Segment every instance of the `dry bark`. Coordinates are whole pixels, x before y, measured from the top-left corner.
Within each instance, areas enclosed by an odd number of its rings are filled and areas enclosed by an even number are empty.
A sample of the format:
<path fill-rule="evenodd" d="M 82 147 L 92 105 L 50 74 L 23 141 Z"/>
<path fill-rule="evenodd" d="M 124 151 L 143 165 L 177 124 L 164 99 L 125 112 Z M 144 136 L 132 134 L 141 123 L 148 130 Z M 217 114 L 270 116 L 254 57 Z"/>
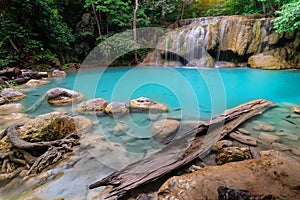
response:
<path fill-rule="evenodd" d="M 72 133 L 61 139 L 56 140 L 52 141 L 38 142 L 28 142 L 22 139 L 19 134 L 17 130 L 17 126 L 11 126 L 6 129 L 2 135 L 2 137 L 6 135 L 13 146 L 13 149 L 9 152 L 4 153 L 0 153 L 0 162 L 2 159 L 2 173 L 10 173 L 14 170 L 10 163 L 12 162 L 21 166 L 25 166 L 28 170 L 29 168 L 28 174 L 35 174 L 40 172 L 49 166 L 55 163 L 62 158 L 65 153 L 72 151 L 73 146 L 79 145 L 79 137 L 77 133 Z M 32 155 L 32 151 L 41 155 L 36 157 Z"/>
<path fill-rule="evenodd" d="M 186 133 L 184 136 L 173 141 L 160 151 L 145 159 L 139 161 L 128 166 L 122 170 L 113 173 L 97 182 L 90 185 L 89 189 L 97 188 L 101 186 L 112 185 L 116 187 L 110 191 L 109 197 L 117 195 L 118 196 L 123 196 L 128 191 L 150 182 L 154 181 L 163 176 L 179 168 L 184 166 L 197 158 L 204 158 L 210 151 L 214 144 L 228 134 L 239 125 L 248 119 L 256 115 L 260 114 L 268 108 L 275 106 L 273 103 L 262 99 L 259 99 L 239 106 L 226 111 L 222 114 L 200 125 L 196 128 Z"/>

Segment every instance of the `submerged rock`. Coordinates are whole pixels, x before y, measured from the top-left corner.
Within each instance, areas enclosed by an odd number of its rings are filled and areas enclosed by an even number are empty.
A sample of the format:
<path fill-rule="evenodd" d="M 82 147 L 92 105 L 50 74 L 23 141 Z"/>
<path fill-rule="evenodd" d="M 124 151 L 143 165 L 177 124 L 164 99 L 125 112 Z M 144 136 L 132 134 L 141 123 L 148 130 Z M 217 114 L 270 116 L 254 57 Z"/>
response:
<path fill-rule="evenodd" d="M 48 103 L 51 104 L 59 106 L 62 105 L 67 105 L 73 103 L 71 102 L 76 102 L 81 100 L 85 97 L 83 95 L 75 91 L 63 88 L 54 88 L 52 89 L 47 91 L 45 97 Z"/>
<path fill-rule="evenodd" d="M 111 102 L 111 103 L 107 105 L 105 109 L 106 113 L 114 117 L 118 117 L 128 114 L 129 112 L 128 106 L 124 103 L 120 102 Z"/>
<path fill-rule="evenodd" d="M 173 177 L 166 181 L 160 188 L 158 192 L 158 200 L 177 199 L 187 199 L 191 200 L 202 199 L 218 199 L 218 190 L 219 186 L 223 186 L 236 189 L 248 190 L 250 194 L 263 195 L 273 195 L 281 199 L 299 199 L 300 193 L 298 189 L 299 185 L 300 169 L 300 163 L 293 159 L 288 157 L 284 154 L 276 151 L 264 151 L 266 152 L 261 152 L 262 156 L 261 158 L 228 163 L 220 166 L 208 166 L 193 173 Z"/>
<path fill-rule="evenodd" d="M 229 137 L 234 139 L 244 144 L 245 144 L 253 146 L 257 146 L 257 140 L 254 138 L 250 136 L 245 135 L 237 133 L 238 132 L 233 132 L 229 134 Z"/>
<path fill-rule="evenodd" d="M 253 130 L 259 131 L 274 132 L 276 130 L 273 126 L 261 123 L 253 127 Z"/>
<path fill-rule="evenodd" d="M 118 133 L 125 133 L 129 131 L 130 129 L 129 127 L 125 122 L 121 121 L 117 123 L 113 128 L 113 132 Z"/>
<path fill-rule="evenodd" d="M 161 143 L 167 143 L 172 140 L 175 136 L 180 126 L 180 123 L 177 121 L 175 120 L 165 119 L 153 123 L 152 127 L 152 131 L 153 139 Z"/>
<path fill-rule="evenodd" d="M 5 104 L 0 106 L 0 115 L 4 115 L 14 113 L 18 113 L 24 108 L 22 104 L 18 103 L 14 103 L 10 104 Z"/>
<path fill-rule="evenodd" d="M 95 98 L 97 99 L 92 99 L 87 101 L 83 101 L 83 102 L 77 105 L 77 111 L 81 114 L 88 114 L 103 115 L 105 113 L 105 109 L 108 104 L 109 103 L 105 100 L 101 98 Z"/>
<path fill-rule="evenodd" d="M 10 102 L 18 101 L 26 97 L 27 96 L 23 93 L 11 88 L 6 88 L 2 90 L 0 94 L 1 97 L 4 98 Z"/>
<path fill-rule="evenodd" d="M 130 110 L 133 111 L 140 112 L 144 112 L 149 111 L 154 113 L 157 112 L 167 112 L 168 110 L 167 106 L 163 104 L 152 100 L 145 97 L 139 97 L 138 99 L 130 100 Z"/>
<path fill-rule="evenodd" d="M 260 132 L 258 139 L 259 139 L 265 142 L 270 143 L 276 142 L 280 142 L 280 138 L 278 136 L 262 132 L 261 134 Z"/>

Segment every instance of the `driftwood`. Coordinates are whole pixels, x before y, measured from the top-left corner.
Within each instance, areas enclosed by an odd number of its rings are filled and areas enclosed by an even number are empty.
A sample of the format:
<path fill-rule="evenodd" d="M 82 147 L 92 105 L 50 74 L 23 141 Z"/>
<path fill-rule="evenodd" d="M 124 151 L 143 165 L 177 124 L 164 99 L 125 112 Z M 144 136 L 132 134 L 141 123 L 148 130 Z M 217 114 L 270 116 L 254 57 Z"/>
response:
<path fill-rule="evenodd" d="M 172 171 L 184 166 L 197 158 L 204 158 L 210 151 L 214 144 L 228 134 L 239 125 L 248 119 L 256 115 L 260 114 L 268 108 L 275 106 L 273 103 L 265 100 L 259 99 L 239 106 L 235 108 L 226 111 L 222 114 L 200 125 L 196 128 L 186 133 L 184 136 L 173 141 L 160 151 L 147 158 L 132 164 L 121 170 L 113 173 L 99 181 L 94 183 L 89 186 L 89 190 L 97 187 L 111 185 L 116 186 L 110 192 L 108 197 L 115 196 L 123 196 L 126 192 L 142 185 L 156 180 Z"/>
<path fill-rule="evenodd" d="M 11 151 L 3 153 L 0 152 L 0 162 L 2 159 L 2 173 L 10 173 L 14 170 L 10 163 L 12 162 L 21 166 L 25 166 L 28 170 L 29 168 L 28 174 L 35 174 L 40 172 L 49 166 L 55 163 L 62 158 L 65 153 L 72 151 L 73 146 L 79 145 L 79 137 L 77 133 L 72 133 L 61 139 L 56 140 L 52 141 L 38 142 L 28 142 L 22 139 L 19 134 L 17 130 L 17 126 L 9 126 L 4 132 L 0 134 L 0 138 L 3 138 L 6 134 L 13 147 Z M 32 153 L 37 154 L 37 156 L 33 156 Z"/>
<path fill-rule="evenodd" d="M 22 74 L 21 70 L 19 69 L 21 68 L 15 67 L 11 68 L 9 68 L 2 70 L 0 70 L 0 76 L 3 76 L 8 78 L 11 79 L 14 77 L 18 77 L 17 76 Z"/>

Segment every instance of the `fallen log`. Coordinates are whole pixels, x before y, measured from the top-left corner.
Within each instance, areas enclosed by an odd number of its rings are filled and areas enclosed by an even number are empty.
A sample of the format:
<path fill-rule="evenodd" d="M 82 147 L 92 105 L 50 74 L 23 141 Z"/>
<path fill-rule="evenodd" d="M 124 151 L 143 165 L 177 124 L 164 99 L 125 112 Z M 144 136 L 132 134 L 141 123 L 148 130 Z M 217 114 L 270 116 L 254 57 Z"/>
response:
<path fill-rule="evenodd" d="M 110 194 L 106 198 L 114 196 L 123 196 L 128 191 L 150 182 L 154 181 L 163 176 L 191 162 L 197 158 L 204 158 L 210 151 L 212 147 L 216 142 L 224 137 L 242 123 L 248 119 L 263 112 L 267 109 L 276 105 L 263 99 L 259 99 L 228 110 L 223 113 L 200 125 L 196 128 L 188 132 L 182 137 L 175 140 L 170 143 L 160 151 L 149 157 L 132 164 L 119 171 L 114 172 L 106 177 L 90 185 L 89 189 L 98 188 L 96 187 L 111 185 L 116 186 L 109 192 Z"/>
<path fill-rule="evenodd" d="M 11 79 L 14 77 L 18 77 L 17 76 L 22 74 L 21 70 L 19 69 L 21 68 L 15 67 L 11 68 L 9 68 L 2 70 L 0 70 L 0 76 L 3 76 L 8 78 Z"/>

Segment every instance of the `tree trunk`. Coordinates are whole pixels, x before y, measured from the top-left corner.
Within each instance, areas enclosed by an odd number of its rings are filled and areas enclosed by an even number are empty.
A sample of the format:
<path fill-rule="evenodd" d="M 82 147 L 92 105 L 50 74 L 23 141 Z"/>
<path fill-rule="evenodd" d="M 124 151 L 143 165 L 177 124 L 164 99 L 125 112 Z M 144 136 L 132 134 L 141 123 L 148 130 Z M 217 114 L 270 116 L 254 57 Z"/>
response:
<path fill-rule="evenodd" d="M 101 36 L 101 28 L 99 20 L 97 16 L 97 14 L 94 3 L 93 2 L 92 0 L 91 2 L 92 7 L 93 11 L 93 14 L 97 25 L 99 37 Z"/>
<path fill-rule="evenodd" d="M 135 8 L 134 12 L 133 27 L 133 33 L 134 41 L 137 42 L 137 29 L 136 31 L 137 27 L 137 12 L 139 8 L 139 5 L 138 0 L 135 0 Z M 137 50 L 134 50 L 135 63 L 139 63 L 138 62 Z"/>
<path fill-rule="evenodd" d="M 186 133 L 181 137 L 174 140 L 161 150 L 149 157 L 132 164 L 121 170 L 113 173 L 88 187 L 91 189 L 102 186 L 111 185 L 116 186 L 110 192 L 109 196 L 107 198 L 115 195 L 122 196 L 128 191 L 136 188 L 147 183 L 152 182 L 165 175 L 190 163 L 197 158 L 202 159 L 208 155 L 213 145 L 232 131 L 245 121 L 250 118 L 263 112 L 269 108 L 275 106 L 273 103 L 262 99 L 259 99 L 239 106 L 232 109 L 227 110 L 222 114 L 200 125 L 196 128 Z"/>

